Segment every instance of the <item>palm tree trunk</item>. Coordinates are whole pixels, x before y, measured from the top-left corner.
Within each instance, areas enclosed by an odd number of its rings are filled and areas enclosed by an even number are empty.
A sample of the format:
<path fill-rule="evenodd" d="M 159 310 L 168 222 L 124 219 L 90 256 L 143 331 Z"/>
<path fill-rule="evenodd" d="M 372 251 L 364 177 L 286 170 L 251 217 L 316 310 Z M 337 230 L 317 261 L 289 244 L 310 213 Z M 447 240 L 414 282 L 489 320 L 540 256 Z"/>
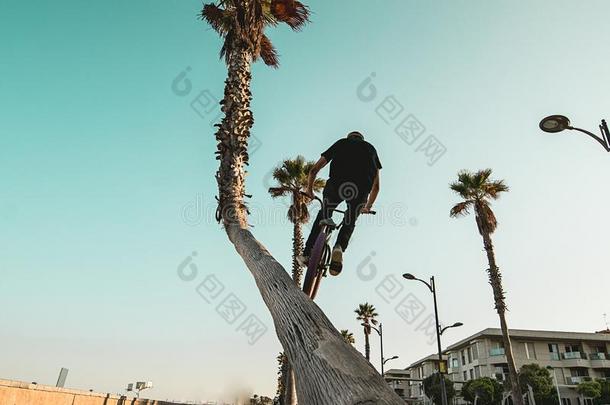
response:
<path fill-rule="evenodd" d="M 370 348 L 369 335 L 365 329 L 364 335 L 365 333 L 365 357 L 367 361 L 370 361 Z"/>
<path fill-rule="evenodd" d="M 491 238 L 488 233 L 483 233 L 483 239 L 489 265 L 488 274 L 489 278 L 489 282 L 492 287 L 495 303 L 495 307 L 500 319 L 500 323 L 507 362 L 508 363 L 511 392 L 514 405 L 523 405 L 523 399 L 521 390 L 518 379 L 518 373 L 515 362 L 508 328 L 505 315 L 506 310 L 505 295 L 502 284 L 502 277 L 495 260 L 495 255 Z"/>
<path fill-rule="evenodd" d="M 284 405 L 296 405 L 298 404 L 296 388 L 296 382 L 294 372 L 292 368 L 287 361 L 286 368 L 286 375 L 285 382 L 286 384 L 284 390 Z"/>
<path fill-rule="evenodd" d="M 299 288 L 301 284 L 302 274 L 302 269 L 296 259 L 298 255 L 302 255 L 304 242 L 303 243 L 302 227 L 300 223 L 295 223 L 293 227 L 293 248 L 292 267 L 292 271 L 293 279 Z"/>
<path fill-rule="evenodd" d="M 222 109 L 225 115 L 217 131 L 219 169 L 216 176 L 219 189 L 217 218 L 222 221 L 228 237 L 252 274 L 261 295 L 273 319 L 277 336 L 297 377 L 297 394 L 304 404 L 362 405 L 367 404 L 403 404 L 402 400 L 388 387 L 383 379 L 369 363 L 352 347 L 344 342 L 340 334 L 318 306 L 299 289 L 284 269 L 249 231 L 247 223 L 247 210 L 244 203 L 245 191 L 245 166 L 248 161 L 247 147 L 249 134 L 253 121 L 250 109 L 251 54 L 240 50 L 233 53 L 230 57 Z"/>
<path fill-rule="evenodd" d="M 301 224 L 297 222 L 293 227 L 293 246 L 292 269 L 292 278 L 299 289 L 301 284 L 302 270 L 296 259 L 298 255 L 302 254 L 303 246 L 303 240 Z M 296 388 L 296 381 L 293 369 L 292 368 L 289 363 L 287 363 L 286 372 L 287 372 L 286 379 L 286 383 L 284 391 L 284 404 L 289 405 L 297 405 L 298 403 Z"/>

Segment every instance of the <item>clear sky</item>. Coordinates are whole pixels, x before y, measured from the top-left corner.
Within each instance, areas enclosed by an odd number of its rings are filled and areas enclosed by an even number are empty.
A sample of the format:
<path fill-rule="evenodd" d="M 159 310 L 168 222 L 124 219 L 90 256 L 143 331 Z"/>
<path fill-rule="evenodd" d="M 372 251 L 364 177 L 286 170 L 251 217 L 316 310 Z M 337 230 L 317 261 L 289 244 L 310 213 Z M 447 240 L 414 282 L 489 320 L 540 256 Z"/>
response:
<path fill-rule="evenodd" d="M 325 280 L 317 302 L 339 329 L 352 329 L 362 351 L 363 337 L 352 310 L 367 300 L 376 306 L 386 333 L 386 356 L 401 356 L 387 366 L 403 367 L 435 350 L 418 326 L 431 312 L 431 298 L 422 285 L 401 283 L 403 290 L 390 294 L 377 286 L 407 271 L 437 278 L 441 319 L 446 323 L 462 321 L 466 326 L 446 333 L 446 345 L 498 322 L 484 271 L 486 262 L 473 218 L 449 219 L 448 210 L 457 200 L 447 187 L 459 169 L 493 168 L 495 177 L 506 179 L 512 190 L 493 206 L 500 223 L 495 239 L 498 261 L 506 279 L 510 327 L 594 332 L 604 327 L 603 313 L 609 312 L 607 255 L 610 220 L 606 214 L 610 157 L 594 141 L 575 133 L 552 136 L 539 132 L 538 121 L 547 114 L 564 113 L 577 125 L 594 130 L 602 117 L 610 118 L 609 4 L 605 1 L 519 1 L 311 0 L 312 24 L 298 34 L 282 27 L 269 32 L 281 55 L 281 69 L 254 67 L 254 135 L 261 141 L 251 160 L 247 186 L 252 195 L 254 232 L 283 264 L 290 265 L 291 229 L 285 218 L 286 205 L 268 197 L 269 172 L 279 160 L 301 154 L 311 159 L 348 131 L 359 128 L 376 147 L 384 165 L 377 217 L 361 221 L 348 251 L 343 275 Z M 209 96 L 221 96 L 226 69 L 217 56 L 221 41 L 196 17 L 200 1 L 3 1 L 0 5 L 0 301 L 0 377 L 53 384 L 61 367 L 70 368 L 67 386 L 119 393 L 129 381 L 152 380 L 151 397 L 194 400 L 230 397 L 236 389 L 274 395 L 278 344 L 271 319 L 247 270 L 213 219 L 215 187 L 215 143 L 210 122 L 219 110 L 206 105 Z M 395 312 L 396 304 L 411 292 L 427 307 L 418 320 L 408 323 Z M 270 329 L 252 345 L 238 327 L 251 313 Z M 218 304 L 236 296 L 246 308 L 240 318 L 229 324 L 216 310 Z M 411 114 L 426 130 L 418 139 L 402 139 L 393 129 Z M 447 150 L 432 166 L 421 148 L 432 134 Z M 211 274 L 225 288 L 207 302 L 195 290 Z M 188 273 L 187 257 L 194 252 L 195 280 L 185 281 L 178 276 L 179 265 Z M 372 357 L 378 365 L 378 340 L 372 339 Z M 189 86 L 176 77 L 188 67 Z M 373 89 L 362 82 L 374 72 Z"/>

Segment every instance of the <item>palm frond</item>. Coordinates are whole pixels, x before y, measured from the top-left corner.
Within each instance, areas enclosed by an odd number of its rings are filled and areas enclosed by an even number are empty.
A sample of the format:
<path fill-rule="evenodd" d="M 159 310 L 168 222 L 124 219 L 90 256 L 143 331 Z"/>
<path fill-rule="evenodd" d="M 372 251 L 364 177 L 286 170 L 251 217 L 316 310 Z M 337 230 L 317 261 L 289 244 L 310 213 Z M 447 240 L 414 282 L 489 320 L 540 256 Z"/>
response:
<path fill-rule="evenodd" d="M 473 203 L 473 201 L 472 200 L 469 200 L 458 203 L 451 208 L 450 213 L 450 217 L 455 218 L 455 217 L 464 216 L 468 215 L 470 213 L 470 209 Z"/>
<path fill-rule="evenodd" d="M 509 187 L 504 183 L 504 180 L 497 180 L 485 183 L 482 187 L 483 190 L 486 195 L 493 199 L 498 199 L 501 193 L 509 191 Z"/>
<path fill-rule="evenodd" d="M 470 209 L 474 206 L 475 215 L 478 229 L 482 235 L 493 233 L 497 227 L 497 221 L 490 204 L 490 199 L 497 200 L 501 193 L 509 191 L 509 187 L 504 182 L 504 180 L 491 180 L 492 169 L 484 169 L 478 171 L 474 174 L 465 170 L 458 172 L 458 181 L 450 184 L 450 188 L 466 200 L 453 206 L 450 212 L 450 217 L 455 217 L 468 214 Z"/>
<path fill-rule="evenodd" d="M 288 188 L 282 187 L 271 187 L 267 190 L 273 198 L 282 197 L 280 196 L 285 196 L 292 192 L 293 191 Z"/>
<path fill-rule="evenodd" d="M 266 35 L 261 36 L 260 51 L 260 56 L 264 63 L 268 66 L 275 68 L 279 68 L 279 58 L 276 50 L 274 46 L 270 40 Z"/>
<path fill-rule="evenodd" d="M 215 4 L 211 3 L 209 4 L 205 4 L 202 9 L 200 15 L 200 19 L 206 22 L 218 33 L 222 36 L 226 35 L 227 30 L 227 26 L 225 16 L 225 10 L 221 8 Z"/>
<path fill-rule="evenodd" d="M 462 198 L 467 199 L 468 199 L 472 196 L 468 193 L 470 193 L 470 189 L 469 186 L 459 181 L 450 184 L 450 189 L 459 194 Z"/>
<path fill-rule="evenodd" d="M 293 30 L 298 31 L 302 29 L 309 21 L 309 14 L 310 16 L 309 8 L 299 1 L 293 0 L 271 0 L 271 13 L 278 21 L 283 22 L 290 26 Z"/>

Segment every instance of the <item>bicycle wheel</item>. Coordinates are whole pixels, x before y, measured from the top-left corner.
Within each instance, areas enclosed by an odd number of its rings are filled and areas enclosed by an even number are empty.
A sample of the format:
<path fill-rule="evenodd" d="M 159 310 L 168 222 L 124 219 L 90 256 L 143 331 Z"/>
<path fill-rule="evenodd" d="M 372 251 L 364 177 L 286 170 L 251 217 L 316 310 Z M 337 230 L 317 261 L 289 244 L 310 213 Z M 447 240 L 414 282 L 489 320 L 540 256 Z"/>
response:
<path fill-rule="evenodd" d="M 317 279 L 319 266 L 324 250 L 326 243 L 326 236 L 325 232 L 320 232 L 317 238 L 313 248 L 310 255 L 302 291 L 310 297 L 313 291 L 314 283 Z"/>
<path fill-rule="evenodd" d="M 324 269 L 321 267 L 330 262 L 330 258 L 331 254 L 330 248 L 327 243 L 324 246 L 324 250 L 317 275 L 313 283 L 313 287 L 310 296 L 312 300 L 316 297 L 321 281 L 325 274 Z"/>

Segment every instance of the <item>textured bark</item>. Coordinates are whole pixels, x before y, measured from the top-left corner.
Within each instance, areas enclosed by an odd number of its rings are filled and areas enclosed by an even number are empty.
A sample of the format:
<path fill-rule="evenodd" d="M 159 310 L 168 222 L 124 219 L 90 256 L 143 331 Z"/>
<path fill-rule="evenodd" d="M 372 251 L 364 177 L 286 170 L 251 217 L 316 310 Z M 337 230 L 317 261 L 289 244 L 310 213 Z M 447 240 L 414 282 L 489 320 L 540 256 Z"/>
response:
<path fill-rule="evenodd" d="M 303 240 L 301 224 L 297 222 L 293 227 L 293 245 L 292 268 L 292 276 L 297 288 L 300 288 L 302 275 L 302 268 L 296 260 L 297 256 L 301 255 L 303 250 Z M 298 405 L 296 386 L 296 378 L 293 370 L 289 363 L 287 363 L 286 372 L 286 383 L 284 391 L 284 404 L 289 405 Z"/>
<path fill-rule="evenodd" d="M 250 110 L 250 73 L 251 53 L 240 51 L 231 55 L 228 65 L 228 74 L 222 108 L 225 115 L 217 131 L 219 169 L 216 176 L 219 190 L 217 218 L 222 221 L 228 236 L 253 276 L 263 299 L 272 316 L 277 334 L 297 378 L 296 391 L 302 403 L 308 405 L 404 404 L 402 400 L 388 387 L 383 379 L 371 365 L 350 345 L 346 344 L 340 334 L 316 304 L 299 289 L 285 270 L 254 237 L 247 227 L 247 210 L 244 202 L 245 192 L 244 182 L 245 174 L 244 166 L 248 161 L 247 146 L 249 133 L 253 120 Z"/>
<path fill-rule="evenodd" d="M 522 391 L 518 379 L 518 373 L 515 362 L 508 328 L 505 315 L 506 310 L 505 295 L 502 284 L 502 278 L 501 273 L 496 263 L 492 240 L 488 233 L 484 233 L 483 236 L 484 245 L 488 260 L 489 266 L 488 272 L 489 280 L 494 295 L 495 307 L 500 319 L 500 323 L 505 351 L 508 365 L 511 390 L 514 405 L 523 405 L 523 400 Z"/>
<path fill-rule="evenodd" d="M 302 254 L 304 246 L 302 231 L 302 227 L 300 223 L 295 223 L 293 227 L 293 248 L 292 267 L 292 271 L 293 279 L 298 287 L 301 287 L 301 282 L 303 270 L 295 258 Z"/>
<path fill-rule="evenodd" d="M 296 386 L 296 381 L 293 369 L 287 361 L 286 368 L 286 382 L 284 396 L 284 404 L 289 405 L 298 405 L 297 397 Z"/>
<path fill-rule="evenodd" d="M 388 386 L 380 375 L 367 360 L 350 345 L 346 344 L 342 337 L 329 320 L 315 303 L 299 290 L 284 269 L 254 237 L 247 229 L 242 229 L 236 226 L 229 226 L 226 230 L 237 251 L 246 263 L 273 318 L 276 332 L 297 377 L 297 396 L 303 404 L 324 405 L 405 404 Z"/>

